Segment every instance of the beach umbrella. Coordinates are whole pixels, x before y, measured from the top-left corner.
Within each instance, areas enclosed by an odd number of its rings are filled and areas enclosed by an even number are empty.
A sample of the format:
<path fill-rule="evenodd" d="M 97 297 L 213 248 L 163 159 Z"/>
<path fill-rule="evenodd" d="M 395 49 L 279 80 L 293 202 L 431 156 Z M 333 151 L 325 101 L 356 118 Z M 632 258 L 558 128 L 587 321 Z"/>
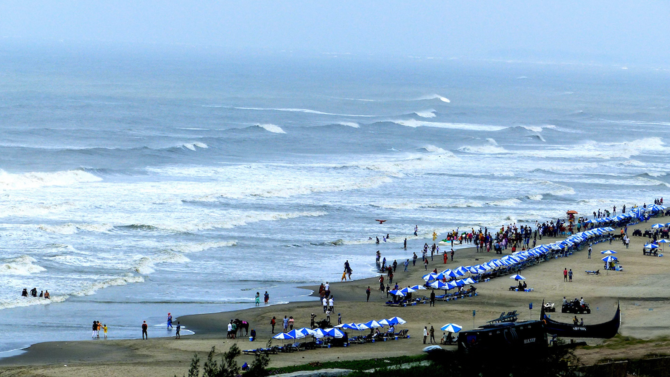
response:
<path fill-rule="evenodd" d="M 410 288 L 404 288 L 399 291 L 405 294 L 410 293 L 416 292 L 415 291 L 415 290 Z"/>
<path fill-rule="evenodd" d="M 458 326 L 460 325 L 450 323 L 442 327 L 441 330 L 453 333 L 458 333 L 462 328 L 462 326 Z"/>
<path fill-rule="evenodd" d="M 426 288 L 425 286 L 421 285 L 417 285 L 410 287 L 411 289 L 416 290 L 425 290 Z"/>
<path fill-rule="evenodd" d="M 438 275 L 439 274 L 431 273 L 423 276 L 423 280 L 426 281 L 436 280 Z"/>
<path fill-rule="evenodd" d="M 509 278 L 512 278 L 510 279 L 521 280 L 527 280 L 524 277 L 518 274 L 515 275 Z"/>
<path fill-rule="evenodd" d="M 455 282 L 456 286 L 460 287 L 465 286 L 465 283 L 461 280 L 457 280 L 453 282 L 454 284 Z"/>
<path fill-rule="evenodd" d="M 369 329 L 370 328 L 375 328 L 384 327 L 380 323 L 374 320 L 372 320 L 370 321 L 362 324 L 362 325 Z M 360 323 L 359 326 L 361 325 Z"/>
<path fill-rule="evenodd" d="M 666 239 L 663 239 L 656 242 L 660 243 L 670 243 L 670 240 Z"/>
<path fill-rule="evenodd" d="M 359 328 L 357 324 L 353 323 L 349 323 L 351 324 L 345 324 L 337 326 L 334 326 L 337 328 L 341 328 L 355 330 L 359 331 L 364 329 Z"/>
<path fill-rule="evenodd" d="M 613 250 L 604 250 L 606 251 L 602 251 L 601 254 L 605 254 L 607 255 L 612 254 L 616 254 L 617 252 Z"/>
<path fill-rule="evenodd" d="M 607 256 L 601 259 L 607 263 L 611 263 L 610 262 L 618 260 L 619 259 L 613 256 Z"/>
<path fill-rule="evenodd" d="M 456 273 L 462 276 L 463 275 L 468 272 L 469 272 L 465 267 L 461 266 L 455 270 Z"/>
<path fill-rule="evenodd" d="M 387 320 L 390 325 L 394 325 L 399 324 L 401 325 L 406 323 L 407 322 L 403 319 L 399 317 L 393 317 Z"/>
<path fill-rule="evenodd" d="M 447 283 L 447 289 L 453 289 L 458 287 L 458 284 L 454 281 L 452 281 Z"/>
<path fill-rule="evenodd" d="M 340 330 L 335 328 L 329 328 L 331 329 L 326 329 L 322 332 L 327 336 L 335 338 L 343 338 L 345 333 Z"/>
<path fill-rule="evenodd" d="M 316 331 L 312 329 L 308 328 L 301 328 L 297 330 L 297 331 L 305 335 L 305 336 L 314 335 Z"/>
<path fill-rule="evenodd" d="M 667 225 L 663 224 L 659 223 L 660 224 L 655 224 L 650 228 L 654 229 L 658 229 L 663 228 Z"/>
<path fill-rule="evenodd" d="M 645 248 L 650 249 L 655 249 L 659 247 L 658 245 L 651 243 L 653 244 L 647 244 L 643 247 Z"/>
<path fill-rule="evenodd" d="M 444 283 L 440 281 L 436 281 L 434 282 L 429 284 L 430 287 L 436 289 L 449 289 L 446 287 L 448 287 L 447 283 Z"/>
<path fill-rule="evenodd" d="M 298 330 L 297 329 L 294 329 L 285 334 L 288 336 L 291 336 L 291 339 L 297 339 L 304 338 L 306 335 Z"/>
<path fill-rule="evenodd" d="M 388 292 L 392 294 L 392 295 L 399 296 L 405 296 L 405 292 L 404 294 L 401 290 L 392 290 Z"/>
<path fill-rule="evenodd" d="M 475 274 L 480 274 L 479 270 L 475 267 L 474 266 L 469 269 L 469 271 L 470 273 Z"/>
<path fill-rule="evenodd" d="M 280 333 L 274 336 L 273 335 L 273 339 L 278 339 L 282 340 L 295 339 L 295 337 L 294 337 L 288 333 Z"/>

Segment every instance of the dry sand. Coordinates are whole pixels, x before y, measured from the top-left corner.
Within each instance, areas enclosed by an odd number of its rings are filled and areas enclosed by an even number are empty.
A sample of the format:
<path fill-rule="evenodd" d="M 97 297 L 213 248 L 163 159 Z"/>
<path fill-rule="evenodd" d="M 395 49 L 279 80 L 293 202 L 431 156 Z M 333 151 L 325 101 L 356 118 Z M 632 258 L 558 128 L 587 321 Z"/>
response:
<path fill-rule="evenodd" d="M 639 338 L 650 338 L 670 334 L 670 319 L 663 315 L 670 305 L 670 257 L 657 258 L 642 255 L 642 246 L 648 238 L 632 237 L 629 250 L 622 246 L 621 242 L 596 244 L 593 249 L 592 259 L 587 259 L 586 248 L 570 257 L 555 259 L 521 271 L 534 291 L 529 293 L 507 291 L 514 282 L 505 276 L 477 285 L 479 296 L 453 302 L 438 302 L 434 308 L 424 305 L 402 308 L 385 307 L 386 296 L 381 297 L 376 278 L 330 285 L 336 300 L 334 322 L 340 312 L 344 322 L 360 322 L 397 316 L 405 318 L 411 339 L 276 355 L 271 357 L 271 366 L 277 367 L 319 361 L 377 358 L 421 353 L 424 346 L 421 334 L 424 326 L 435 326 L 438 341 L 441 334 L 440 327 L 447 323 L 456 323 L 470 329 L 473 325 L 472 311 L 476 309 L 475 326 L 481 325 L 505 311 L 518 310 L 521 320 L 539 318 L 539 305 L 544 300 L 556 303 L 559 308 L 552 318 L 568 323 L 573 316 L 560 313 L 560 304 L 564 296 L 569 298 L 582 297 L 591 305 L 594 313 L 582 316 L 586 324 L 606 321 L 614 315 L 617 302 L 621 303 L 623 322 L 619 333 Z M 310 313 L 316 313 L 319 319 L 325 317 L 316 296 L 314 301 L 256 308 L 240 311 L 179 317 L 180 321 L 197 334 L 180 339 L 166 338 L 134 340 L 59 342 L 38 344 L 31 347 L 23 355 L 0 360 L 0 376 L 169 376 L 186 374 L 192 355 L 197 352 L 202 360 L 213 345 L 222 353 L 235 342 L 242 350 L 261 346 L 271 337 L 270 319 L 277 316 L 277 332 L 281 327 L 281 320 L 285 315 L 294 317 L 296 327 L 309 326 Z M 494 253 L 477 253 L 471 248 L 458 251 L 454 262 L 444 265 L 440 257 L 429 265 L 430 270 L 477 264 L 501 256 Z M 251 344 L 246 336 L 236 340 L 226 340 L 226 323 L 233 318 L 246 319 L 258 333 L 258 341 Z M 630 355 L 641 356 L 651 351 L 642 346 L 617 351 L 593 350 L 580 352 L 586 361 L 593 362 L 602 358 Z M 420 284 L 426 271 L 417 265 L 405 274 L 400 266 L 394 279 L 402 286 Z M 600 250 L 615 249 L 624 267 L 624 272 L 604 272 Z M 664 221 L 654 219 L 629 228 L 629 235 L 635 228 L 647 229 L 654 223 Z M 574 271 L 573 283 L 564 282 L 562 272 L 565 267 Z M 365 290 L 368 285 L 372 290 L 370 302 L 365 302 Z M 604 273 L 599 276 L 586 275 L 585 270 L 597 270 Z M 240 363 L 252 361 L 250 356 L 241 356 Z M 654 351 L 670 350 L 670 345 L 664 345 Z M 541 242 L 548 243 L 556 240 L 545 237 Z M 532 312 L 527 309 L 530 302 L 535 306 Z M 586 340 L 595 345 L 599 340 Z"/>

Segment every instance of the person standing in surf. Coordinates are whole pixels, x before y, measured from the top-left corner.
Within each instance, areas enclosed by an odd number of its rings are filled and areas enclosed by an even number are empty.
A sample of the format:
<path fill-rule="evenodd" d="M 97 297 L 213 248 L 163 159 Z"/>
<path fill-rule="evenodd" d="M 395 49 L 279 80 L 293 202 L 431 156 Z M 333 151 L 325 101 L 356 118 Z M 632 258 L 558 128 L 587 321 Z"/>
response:
<path fill-rule="evenodd" d="M 171 313 L 168 313 L 167 322 L 167 330 L 171 330 L 173 328 L 172 321 L 173 319 Z"/>

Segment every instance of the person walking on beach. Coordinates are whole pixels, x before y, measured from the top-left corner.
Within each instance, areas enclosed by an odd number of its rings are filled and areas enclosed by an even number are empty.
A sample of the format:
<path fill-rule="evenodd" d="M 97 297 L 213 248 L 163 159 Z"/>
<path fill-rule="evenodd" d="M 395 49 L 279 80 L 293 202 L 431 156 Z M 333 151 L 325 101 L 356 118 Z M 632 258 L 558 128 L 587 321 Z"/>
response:
<path fill-rule="evenodd" d="M 407 238 L 405 238 L 404 241 L 404 248 L 406 251 L 407 247 Z"/>
<path fill-rule="evenodd" d="M 330 312 L 334 312 L 334 297 L 332 296 L 331 295 L 328 303 L 329 305 L 329 309 L 332 311 Z"/>
<path fill-rule="evenodd" d="M 255 298 L 255 306 L 259 307 L 258 306 L 260 305 L 260 296 L 259 292 L 257 292 Z"/>
<path fill-rule="evenodd" d="M 288 319 L 286 315 L 283 320 L 283 332 L 288 332 Z"/>
<path fill-rule="evenodd" d="M 409 263 L 409 259 L 407 259 L 404 263 L 404 272 L 407 272 L 407 270 Z"/>
<path fill-rule="evenodd" d="M 590 247 L 589 245 L 588 252 L 588 259 L 591 259 L 592 249 L 591 245 Z"/>
<path fill-rule="evenodd" d="M 564 282 L 568 281 L 567 280 L 567 274 L 568 276 L 567 268 L 565 268 L 563 272 L 564 278 Z"/>
<path fill-rule="evenodd" d="M 325 313 L 327 309 L 327 303 L 328 305 L 327 299 L 325 296 L 322 300 L 323 312 Z"/>
<path fill-rule="evenodd" d="M 168 313 L 167 324 L 167 329 L 169 330 L 173 328 L 172 321 L 172 317 L 171 313 Z"/>
<path fill-rule="evenodd" d="M 413 266 L 417 265 L 416 264 L 416 260 L 417 262 L 418 257 L 415 251 L 413 254 Z"/>
<path fill-rule="evenodd" d="M 429 331 L 430 335 L 430 343 L 435 345 L 434 328 L 432 325 Z"/>
<path fill-rule="evenodd" d="M 267 305 L 269 301 L 269 295 L 267 291 L 265 291 L 264 296 L 264 304 L 266 304 Z"/>
<path fill-rule="evenodd" d="M 424 259 L 424 267 L 427 272 L 428 263 L 428 260 L 426 259 Z"/>
<path fill-rule="evenodd" d="M 366 302 L 370 302 L 369 301 L 371 290 L 369 285 L 366 290 Z"/>
<path fill-rule="evenodd" d="M 98 320 L 97 323 L 96 338 L 100 339 L 99 338 L 99 334 L 102 326 L 100 322 Z"/>
<path fill-rule="evenodd" d="M 107 339 L 107 336 L 108 328 L 106 324 L 104 326 L 103 324 L 104 338 L 105 339 Z"/>
<path fill-rule="evenodd" d="M 435 301 L 436 297 L 435 292 L 436 291 L 432 290 L 430 296 L 430 302 L 429 306 L 435 306 Z"/>
<path fill-rule="evenodd" d="M 176 333 L 176 339 L 180 339 L 181 338 L 180 335 L 181 326 L 179 321 L 177 322 Z"/>
<path fill-rule="evenodd" d="M 271 318 L 271 333 L 273 334 L 275 333 L 276 317 L 273 316 L 272 320 Z"/>
<path fill-rule="evenodd" d="M 148 324 L 147 326 L 146 321 L 143 321 L 142 328 L 142 339 L 145 340 L 145 339 L 148 340 L 148 334 L 147 329 L 148 331 Z"/>
<path fill-rule="evenodd" d="M 398 265 L 397 260 L 394 260 L 392 267 L 393 265 L 393 272 L 396 272 L 397 266 Z"/>
<path fill-rule="evenodd" d="M 97 325 L 97 321 L 93 321 L 92 330 L 92 338 L 95 339 L 96 337 Z"/>
<path fill-rule="evenodd" d="M 451 259 L 452 263 L 454 259 L 454 255 L 455 253 L 453 247 L 451 250 Z"/>
<path fill-rule="evenodd" d="M 426 344 L 427 336 L 428 336 L 428 332 L 427 327 L 424 327 L 423 332 L 423 344 Z"/>
<path fill-rule="evenodd" d="M 569 282 L 572 282 L 573 273 L 571 269 L 570 269 L 568 274 L 569 276 Z"/>
<path fill-rule="evenodd" d="M 448 255 L 446 251 L 444 251 L 443 256 L 443 264 L 447 264 L 448 259 Z"/>

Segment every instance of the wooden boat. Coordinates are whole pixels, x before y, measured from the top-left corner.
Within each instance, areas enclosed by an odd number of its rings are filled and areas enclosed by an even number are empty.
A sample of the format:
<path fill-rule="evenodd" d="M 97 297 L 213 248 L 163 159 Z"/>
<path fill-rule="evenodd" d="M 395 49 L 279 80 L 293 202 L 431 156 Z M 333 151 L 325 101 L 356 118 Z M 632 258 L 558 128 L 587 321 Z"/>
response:
<path fill-rule="evenodd" d="M 543 302 L 540 319 L 544 324 L 545 329 L 547 333 L 561 337 L 588 338 L 612 338 L 617 334 L 621 323 L 621 316 L 619 303 L 617 306 L 617 310 L 613 318 L 609 321 L 603 323 L 591 325 L 585 325 L 581 326 L 567 323 L 562 323 L 551 319 L 545 315 L 544 306 Z"/>

